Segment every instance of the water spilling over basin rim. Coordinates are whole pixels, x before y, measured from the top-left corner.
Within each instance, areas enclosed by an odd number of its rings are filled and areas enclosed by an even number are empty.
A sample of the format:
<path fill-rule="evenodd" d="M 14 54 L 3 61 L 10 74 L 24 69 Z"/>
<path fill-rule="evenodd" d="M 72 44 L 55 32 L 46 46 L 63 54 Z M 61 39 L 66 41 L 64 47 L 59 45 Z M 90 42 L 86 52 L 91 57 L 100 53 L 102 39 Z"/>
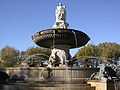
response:
<path fill-rule="evenodd" d="M 38 46 L 48 48 L 52 48 L 54 44 L 55 45 L 64 45 L 69 46 L 69 49 L 76 48 L 86 45 L 87 43 L 90 39 L 88 35 L 81 31 L 76 30 L 72 29 L 45 29 L 47 30 L 43 30 L 36 33 L 37 34 L 32 35 L 32 39 Z"/>

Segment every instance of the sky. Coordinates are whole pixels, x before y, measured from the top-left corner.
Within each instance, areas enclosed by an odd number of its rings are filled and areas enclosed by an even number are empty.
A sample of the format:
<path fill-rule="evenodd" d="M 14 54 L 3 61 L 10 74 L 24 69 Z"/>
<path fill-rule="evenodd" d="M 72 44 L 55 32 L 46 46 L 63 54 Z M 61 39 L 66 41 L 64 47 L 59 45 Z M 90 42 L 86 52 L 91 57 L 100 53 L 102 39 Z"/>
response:
<path fill-rule="evenodd" d="M 93 44 L 98 45 L 99 43 L 108 42 L 115 42 L 119 44 L 120 44 L 120 0 L 0 0 L 0 49 L 1 49 L 7 45 L 8 45 L 17 49 L 21 51 L 21 50 L 25 50 L 30 47 L 35 46 L 36 46 L 30 37 L 34 34 L 39 31 L 47 29 L 51 29 L 53 24 L 55 23 L 55 10 L 58 3 L 61 3 L 66 6 L 67 14 L 67 23 L 69 23 L 69 27 L 70 29 L 74 29 L 85 32 L 91 39 L 88 43 L 89 44 Z M 74 49 L 70 50 L 71 55 L 74 56 L 75 54 L 80 48 L 76 48 L 78 49 Z"/>

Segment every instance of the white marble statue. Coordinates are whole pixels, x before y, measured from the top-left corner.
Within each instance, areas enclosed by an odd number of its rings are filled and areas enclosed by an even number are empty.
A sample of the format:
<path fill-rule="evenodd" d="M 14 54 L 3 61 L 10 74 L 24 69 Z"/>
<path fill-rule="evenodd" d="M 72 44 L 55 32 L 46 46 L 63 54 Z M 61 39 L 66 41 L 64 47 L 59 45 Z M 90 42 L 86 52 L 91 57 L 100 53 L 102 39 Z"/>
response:
<path fill-rule="evenodd" d="M 60 2 L 58 7 L 57 5 L 56 12 L 56 22 L 63 21 L 65 22 L 66 20 L 66 7 L 64 5 L 63 7 L 61 3 Z"/>
<path fill-rule="evenodd" d="M 66 22 L 66 7 L 64 5 L 63 7 L 61 3 L 59 3 L 59 5 L 57 7 L 55 12 L 56 20 L 55 25 L 54 23 L 53 28 L 67 28 L 69 26 Z"/>

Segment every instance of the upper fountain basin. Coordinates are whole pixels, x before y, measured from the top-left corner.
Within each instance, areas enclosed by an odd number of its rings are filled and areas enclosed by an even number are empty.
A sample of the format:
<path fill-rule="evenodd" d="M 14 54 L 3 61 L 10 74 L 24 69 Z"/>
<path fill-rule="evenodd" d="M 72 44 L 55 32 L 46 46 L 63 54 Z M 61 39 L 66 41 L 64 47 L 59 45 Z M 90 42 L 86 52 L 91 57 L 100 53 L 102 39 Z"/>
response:
<path fill-rule="evenodd" d="M 90 39 L 88 35 L 83 32 L 77 30 L 71 29 L 45 29 L 47 30 L 43 30 L 36 33 L 37 34 L 32 35 L 32 40 L 39 46 L 47 48 L 51 48 L 56 45 L 62 45 L 62 46 L 64 45 L 69 47 L 69 49 L 74 48 L 76 48 L 86 45 L 87 43 Z"/>

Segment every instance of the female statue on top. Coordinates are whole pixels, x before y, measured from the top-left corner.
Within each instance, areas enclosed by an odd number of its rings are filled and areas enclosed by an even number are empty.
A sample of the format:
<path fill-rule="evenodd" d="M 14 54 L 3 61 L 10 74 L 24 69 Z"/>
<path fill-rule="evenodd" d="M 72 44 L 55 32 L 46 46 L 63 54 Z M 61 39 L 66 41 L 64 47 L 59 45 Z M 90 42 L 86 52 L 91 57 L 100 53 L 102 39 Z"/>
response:
<path fill-rule="evenodd" d="M 56 14 L 56 22 L 62 21 L 65 22 L 66 20 L 66 7 L 64 5 L 63 7 L 61 3 L 60 2 L 58 7 L 57 5 Z"/>
<path fill-rule="evenodd" d="M 59 3 L 59 5 L 57 7 L 55 12 L 56 20 L 55 25 L 54 23 L 53 28 L 67 28 L 69 26 L 66 22 L 66 7 L 64 5 L 63 7 L 61 3 Z"/>

